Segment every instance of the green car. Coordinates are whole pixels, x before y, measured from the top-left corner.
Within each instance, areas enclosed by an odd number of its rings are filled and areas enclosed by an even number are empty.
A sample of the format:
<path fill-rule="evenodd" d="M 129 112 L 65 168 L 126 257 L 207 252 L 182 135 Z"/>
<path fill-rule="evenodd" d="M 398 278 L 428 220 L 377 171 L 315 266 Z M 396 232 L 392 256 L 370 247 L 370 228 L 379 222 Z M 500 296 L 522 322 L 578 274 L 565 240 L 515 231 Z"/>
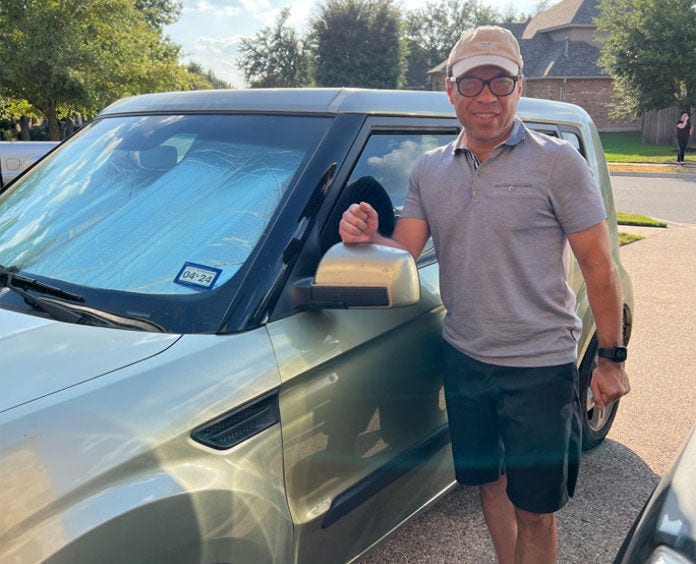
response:
<path fill-rule="evenodd" d="M 452 140 L 461 128 L 444 93 L 334 89 L 187 92 L 145 95 L 116 102 L 0 193 L 0 508 L 0 562 L 99 563 L 180 563 L 345 562 L 354 559 L 453 487 L 454 476 L 441 377 L 441 328 L 443 317 L 437 259 L 431 244 L 417 261 L 403 251 L 371 245 L 343 246 L 337 232 L 341 214 L 351 202 L 366 200 L 379 209 L 383 231 L 391 230 L 405 199 L 411 168 L 422 153 Z M 586 158 L 601 186 L 623 287 L 626 338 L 630 337 L 633 303 L 630 281 L 620 265 L 610 182 L 598 135 L 587 113 L 573 105 L 522 98 L 517 111 L 529 127 L 570 141 Z M 618 405 L 596 410 L 587 386 L 595 355 L 594 326 L 579 269 L 573 265 L 569 278 L 585 328 L 577 350 L 586 410 L 584 446 L 597 445 L 609 430 Z"/>

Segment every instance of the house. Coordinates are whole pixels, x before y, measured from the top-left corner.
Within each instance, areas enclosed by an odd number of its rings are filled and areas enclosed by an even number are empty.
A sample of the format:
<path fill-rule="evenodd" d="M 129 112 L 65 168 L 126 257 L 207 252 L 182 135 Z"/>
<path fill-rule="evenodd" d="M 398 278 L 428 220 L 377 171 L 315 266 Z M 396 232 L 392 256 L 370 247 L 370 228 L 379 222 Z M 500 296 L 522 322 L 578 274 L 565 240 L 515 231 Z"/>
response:
<path fill-rule="evenodd" d="M 591 116 L 601 131 L 641 130 L 641 120 L 615 119 L 608 116 L 613 106 L 615 93 L 612 78 L 598 66 L 601 42 L 595 35 L 596 27 L 592 20 L 599 15 L 598 0 L 563 0 L 553 6 L 531 18 L 526 23 L 500 24 L 512 32 L 518 40 L 525 65 L 523 72 L 525 77 L 523 95 L 535 98 L 543 98 L 574 103 L 584 108 Z M 445 90 L 446 61 L 429 71 L 432 90 Z"/>

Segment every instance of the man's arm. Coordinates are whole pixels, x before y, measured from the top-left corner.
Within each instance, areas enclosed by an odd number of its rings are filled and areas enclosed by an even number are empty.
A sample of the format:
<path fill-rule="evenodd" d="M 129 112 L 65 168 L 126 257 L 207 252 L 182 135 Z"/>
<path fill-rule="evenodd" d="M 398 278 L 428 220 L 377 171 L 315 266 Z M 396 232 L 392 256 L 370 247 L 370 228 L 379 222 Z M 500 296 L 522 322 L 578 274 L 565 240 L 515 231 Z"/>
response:
<path fill-rule="evenodd" d="M 623 344 L 622 297 L 618 272 L 612 257 L 610 241 L 607 225 L 603 222 L 585 230 L 567 235 L 568 239 L 581 269 L 585 282 L 590 305 L 596 324 L 599 347 L 610 347 Z M 630 387 L 623 363 L 617 363 L 599 356 L 598 365 L 592 376 L 591 386 L 596 406 L 601 409 L 630 391 Z"/>
<path fill-rule="evenodd" d="M 377 212 L 368 203 L 362 202 L 358 204 L 352 204 L 343 214 L 339 227 L 339 233 L 344 243 L 374 243 L 403 249 L 409 251 L 415 259 L 419 257 L 430 235 L 428 224 L 424 219 L 399 219 L 391 238 L 386 238 L 379 234 L 377 230 L 379 220 Z"/>

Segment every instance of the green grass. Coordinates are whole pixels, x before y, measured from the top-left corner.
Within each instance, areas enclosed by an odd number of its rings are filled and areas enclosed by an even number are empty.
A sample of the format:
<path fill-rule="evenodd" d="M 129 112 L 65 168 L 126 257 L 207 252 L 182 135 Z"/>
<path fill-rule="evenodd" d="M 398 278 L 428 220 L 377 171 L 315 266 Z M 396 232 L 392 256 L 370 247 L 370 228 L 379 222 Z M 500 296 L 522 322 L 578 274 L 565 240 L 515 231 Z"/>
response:
<path fill-rule="evenodd" d="M 606 132 L 599 135 L 601 139 L 606 159 L 609 162 L 626 163 L 662 163 L 675 161 L 676 156 L 676 146 L 672 145 L 646 145 L 642 144 L 640 132 Z"/>
<path fill-rule="evenodd" d="M 617 213 L 616 216 L 618 225 L 637 226 L 643 227 L 666 228 L 667 224 L 663 222 L 655 220 L 647 216 L 639 214 Z M 619 245 L 622 246 L 640 240 L 645 238 L 640 235 L 627 233 L 619 231 Z"/>
<path fill-rule="evenodd" d="M 647 227 L 666 228 L 667 224 L 661 221 L 655 220 L 649 217 L 640 214 L 618 213 L 616 214 L 617 220 L 617 224 L 621 225 L 638 226 Z"/>
<path fill-rule="evenodd" d="M 617 235 L 619 235 L 619 246 L 622 246 L 644 239 L 644 237 L 639 235 L 631 234 L 621 232 Z"/>

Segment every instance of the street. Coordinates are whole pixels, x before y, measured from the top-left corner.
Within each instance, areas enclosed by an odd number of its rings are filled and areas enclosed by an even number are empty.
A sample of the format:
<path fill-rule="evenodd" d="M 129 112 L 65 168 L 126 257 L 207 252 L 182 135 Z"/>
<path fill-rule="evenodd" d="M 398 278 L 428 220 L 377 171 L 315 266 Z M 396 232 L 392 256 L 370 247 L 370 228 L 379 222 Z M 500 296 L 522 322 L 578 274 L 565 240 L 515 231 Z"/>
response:
<path fill-rule="evenodd" d="M 676 173 L 660 176 L 653 174 L 631 175 L 624 173 L 612 173 L 611 179 L 617 212 L 640 213 L 662 220 L 696 224 L 696 173 Z"/>
<path fill-rule="evenodd" d="M 679 224 L 666 229 L 654 229 L 645 239 L 621 248 L 622 263 L 633 279 L 636 309 L 636 323 L 630 343 L 627 368 L 633 391 L 622 401 L 608 440 L 584 456 L 576 495 L 558 515 L 560 551 L 558 563 L 611 563 L 626 533 L 662 474 L 667 470 L 696 420 L 696 395 L 693 370 L 696 346 L 692 337 L 696 330 L 696 225 Z M 358 561 L 362 564 L 393 563 L 494 563 L 495 559 L 480 509 L 475 488 L 458 487 Z M 653 203 L 661 205 L 684 186 L 680 179 L 623 177 L 615 185 L 617 207 L 620 211 L 637 212 L 683 222 L 684 202 L 695 198 L 694 191 L 684 194 L 670 206 L 657 208 L 650 204 L 650 185 L 662 195 Z"/>

